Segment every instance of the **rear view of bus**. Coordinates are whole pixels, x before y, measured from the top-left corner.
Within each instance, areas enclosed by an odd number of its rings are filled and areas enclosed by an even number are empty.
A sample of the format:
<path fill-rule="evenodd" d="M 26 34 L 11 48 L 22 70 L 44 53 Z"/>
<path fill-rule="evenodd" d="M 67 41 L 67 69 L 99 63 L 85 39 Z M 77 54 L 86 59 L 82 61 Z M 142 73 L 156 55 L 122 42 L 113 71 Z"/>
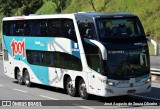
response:
<path fill-rule="evenodd" d="M 93 14 L 93 24 L 91 19 L 87 18 L 88 17 L 86 14 L 86 24 L 90 28 L 86 31 L 89 31 L 88 37 L 84 37 L 84 47 L 88 64 L 95 72 L 92 72 L 92 77 L 96 80 L 97 77 L 97 83 L 95 82 L 92 83 L 94 89 L 93 93 L 97 95 L 106 96 L 113 96 L 133 94 L 148 92 L 150 91 L 151 87 L 150 67 L 149 54 L 147 42 L 143 28 L 140 21 L 137 16 L 131 14 L 125 13 L 120 13 L 116 14 Z M 83 34 L 83 30 L 85 26 L 81 26 L 85 24 L 84 17 L 82 21 L 84 24 L 80 23 L 79 26 L 81 35 Z M 102 91 L 98 93 L 98 89 Z M 98 82 L 99 79 L 102 83 Z M 101 49 L 105 47 L 105 50 Z M 99 76 L 98 73 L 101 75 L 103 76 Z"/>

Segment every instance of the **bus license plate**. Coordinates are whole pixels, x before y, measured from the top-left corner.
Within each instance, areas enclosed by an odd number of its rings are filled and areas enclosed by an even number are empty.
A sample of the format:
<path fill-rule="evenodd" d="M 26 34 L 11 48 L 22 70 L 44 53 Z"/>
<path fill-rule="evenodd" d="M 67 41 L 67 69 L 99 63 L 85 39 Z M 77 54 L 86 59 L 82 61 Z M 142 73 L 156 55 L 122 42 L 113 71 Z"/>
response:
<path fill-rule="evenodd" d="M 135 90 L 128 90 L 127 94 L 128 93 L 129 94 L 133 94 L 137 91 Z"/>

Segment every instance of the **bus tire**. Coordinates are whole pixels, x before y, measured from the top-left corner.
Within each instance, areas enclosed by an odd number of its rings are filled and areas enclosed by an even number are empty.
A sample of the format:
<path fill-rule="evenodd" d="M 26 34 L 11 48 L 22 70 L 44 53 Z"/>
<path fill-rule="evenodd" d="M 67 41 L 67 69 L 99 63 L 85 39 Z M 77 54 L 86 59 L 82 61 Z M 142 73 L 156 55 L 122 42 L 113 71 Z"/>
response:
<path fill-rule="evenodd" d="M 20 75 L 20 71 L 19 68 L 16 72 L 17 76 L 18 84 L 23 85 L 24 83 L 23 78 L 24 77 Z"/>
<path fill-rule="evenodd" d="M 28 70 L 25 70 L 24 75 L 24 82 L 27 87 L 31 87 L 31 83 L 29 74 Z"/>
<path fill-rule="evenodd" d="M 68 95 L 72 96 L 72 97 L 76 96 L 76 88 L 74 87 L 73 86 L 71 78 L 69 77 L 66 82 L 66 88 Z"/>
<path fill-rule="evenodd" d="M 86 84 L 82 78 L 79 82 L 79 86 L 78 87 L 79 94 L 82 99 L 89 99 L 89 94 L 87 93 Z"/>

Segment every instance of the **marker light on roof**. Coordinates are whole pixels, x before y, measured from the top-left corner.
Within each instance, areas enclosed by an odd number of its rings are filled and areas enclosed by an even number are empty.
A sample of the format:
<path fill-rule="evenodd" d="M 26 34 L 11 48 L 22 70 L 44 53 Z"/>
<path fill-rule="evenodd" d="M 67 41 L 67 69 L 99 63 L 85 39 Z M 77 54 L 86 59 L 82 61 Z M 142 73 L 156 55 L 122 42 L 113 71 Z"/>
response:
<path fill-rule="evenodd" d="M 113 16 L 117 18 L 123 17 L 124 16 Z"/>

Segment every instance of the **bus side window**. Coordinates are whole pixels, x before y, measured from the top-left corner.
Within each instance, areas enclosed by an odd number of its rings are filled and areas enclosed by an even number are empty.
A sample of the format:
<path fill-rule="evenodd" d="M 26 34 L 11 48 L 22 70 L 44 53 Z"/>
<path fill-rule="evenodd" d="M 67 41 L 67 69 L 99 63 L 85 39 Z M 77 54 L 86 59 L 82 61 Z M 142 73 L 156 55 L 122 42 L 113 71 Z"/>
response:
<path fill-rule="evenodd" d="M 30 35 L 31 25 L 28 20 L 27 22 L 26 20 L 25 25 L 25 31 L 24 32 L 25 36 L 29 36 Z"/>
<path fill-rule="evenodd" d="M 31 58 L 32 62 L 31 63 L 35 65 L 40 65 L 40 55 L 39 51 L 32 51 L 31 54 Z"/>
<path fill-rule="evenodd" d="M 16 28 L 15 30 L 16 26 L 15 22 L 12 22 L 10 25 L 10 36 L 15 36 L 16 32 Z"/>
<path fill-rule="evenodd" d="M 100 63 L 100 59 L 98 54 L 88 54 L 87 56 L 86 54 L 87 62 L 90 68 L 98 72 L 98 73 L 102 72 L 100 70 L 101 68 Z"/>
<path fill-rule="evenodd" d="M 28 35 L 33 36 L 35 35 L 35 29 L 34 22 L 36 21 L 28 21 L 30 34 Z"/>
<path fill-rule="evenodd" d="M 25 35 L 36 36 L 41 36 L 41 22 L 38 20 L 28 20 L 26 23 L 26 29 L 25 27 L 26 31 L 30 31 Z M 28 35 L 28 33 L 29 33 L 29 34 Z"/>
<path fill-rule="evenodd" d="M 41 36 L 47 36 L 48 34 L 47 21 L 48 20 L 41 20 L 40 23 L 41 21 L 41 26 L 40 24 L 41 30 Z"/>
<path fill-rule="evenodd" d="M 31 63 L 31 54 L 30 50 L 26 50 L 27 58 L 27 62 L 30 63 Z"/>
<path fill-rule="evenodd" d="M 25 26 L 24 21 L 18 21 L 17 24 L 16 32 L 18 36 L 24 36 L 25 31 L 24 33 L 25 30 L 24 28 Z"/>
<path fill-rule="evenodd" d="M 68 38 L 76 42 L 77 42 L 76 33 L 75 32 L 75 28 L 73 22 L 73 20 L 69 19 L 62 19 L 62 21 L 61 25 L 62 23 L 61 28 L 62 26 L 61 36 L 64 37 Z"/>
<path fill-rule="evenodd" d="M 10 23 L 8 21 L 4 21 L 6 22 L 3 22 L 3 35 L 9 36 L 10 34 Z"/>
<path fill-rule="evenodd" d="M 51 52 L 45 51 L 41 51 L 41 65 L 51 67 L 49 66 L 53 66 L 51 64 L 51 60 L 50 56 Z"/>
<path fill-rule="evenodd" d="M 56 37 L 60 37 L 60 30 L 61 30 L 60 26 L 61 24 L 60 19 L 49 19 L 47 24 L 48 28 L 48 36 Z"/>
<path fill-rule="evenodd" d="M 4 55 L 4 60 L 7 61 L 9 61 L 8 52 L 7 50 L 4 50 L 4 54 L 3 57 Z"/>
<path fill-rule="evenodd" d="M 96 39 L 96 35 L 94 27 L 94 24 L 90 22 L 80 22 L 78 25 L 80 32 L 81 37 L 91 39 Z"/>

